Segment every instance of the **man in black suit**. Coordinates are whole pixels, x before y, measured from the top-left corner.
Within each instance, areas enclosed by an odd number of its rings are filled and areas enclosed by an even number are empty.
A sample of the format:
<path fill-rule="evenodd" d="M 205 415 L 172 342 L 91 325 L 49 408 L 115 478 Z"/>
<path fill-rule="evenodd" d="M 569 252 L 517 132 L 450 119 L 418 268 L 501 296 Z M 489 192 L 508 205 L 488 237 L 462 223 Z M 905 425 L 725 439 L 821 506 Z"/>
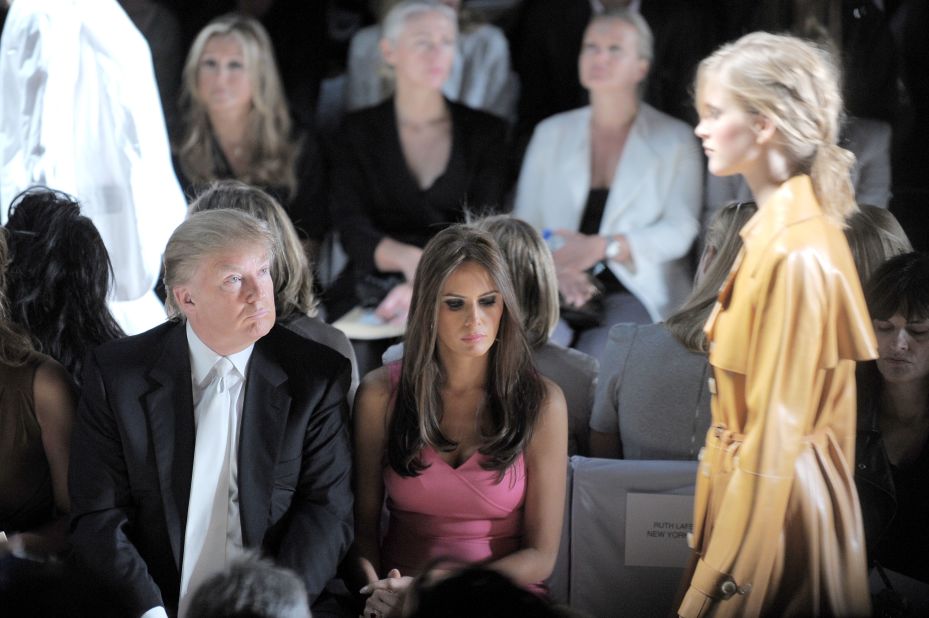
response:
<path fill-rule="evenodd" d="M 148 618 L 181 612 L 197 584 L 217 572 L 248 548 L 259 548 L 281 565 L 293 569 L 305 583 L 311 602 L 320 594 L 352 541 L 351 453 L 345 421 L 347 409 L 341 385 L 351 371 L 348 361 L 330 349 L 275 326 L 274 294 L 270 276 L 271 236 L 263 224 L 240 211 L 220 210 L 194 214 L 173 233 L 165 252 L 165 277 L 169 310 L 176 319 L 142 334 L 103 345 L 89 354 L 71 452 L 70 483 L 73 545 L 78 566 L 113 593 L 107 603 L 119 603 L 119 615 Z"/>

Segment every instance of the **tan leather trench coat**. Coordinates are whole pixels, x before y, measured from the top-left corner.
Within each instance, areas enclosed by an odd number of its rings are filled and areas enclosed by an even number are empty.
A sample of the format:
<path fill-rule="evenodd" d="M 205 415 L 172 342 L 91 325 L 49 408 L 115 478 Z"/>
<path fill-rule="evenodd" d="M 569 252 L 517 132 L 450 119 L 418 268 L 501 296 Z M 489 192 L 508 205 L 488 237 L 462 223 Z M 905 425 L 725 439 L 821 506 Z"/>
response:
<path fill-rule="evenodd" d="M 876 358 L 876 342 L 851 254 L 841 228 L 824 215 L 816 199 L 808 176 L 797 176 L 784 183 L 742 230 L 744 243 L 706 327 L 710 343 L 712 421 L 698 473 L 692 546 L 699 558 L 679 612 L 683 616 L 858 616 L 870 613 L 864 538 L 853 473 L 856 412 L 855 361 Z"/>

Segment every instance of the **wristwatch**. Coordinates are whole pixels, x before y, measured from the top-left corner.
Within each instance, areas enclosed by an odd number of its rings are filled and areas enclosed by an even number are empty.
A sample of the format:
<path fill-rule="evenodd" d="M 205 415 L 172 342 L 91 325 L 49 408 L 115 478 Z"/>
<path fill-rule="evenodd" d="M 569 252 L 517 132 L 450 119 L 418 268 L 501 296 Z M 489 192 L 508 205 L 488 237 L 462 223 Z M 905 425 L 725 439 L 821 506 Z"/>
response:
<path fill-rule="evenodd" d="M 611 237 L 605 249 L 605 258 L 609 260 L 614 260 L 620 253 L 622 249 L 622 242 L 619 238 Z"/>

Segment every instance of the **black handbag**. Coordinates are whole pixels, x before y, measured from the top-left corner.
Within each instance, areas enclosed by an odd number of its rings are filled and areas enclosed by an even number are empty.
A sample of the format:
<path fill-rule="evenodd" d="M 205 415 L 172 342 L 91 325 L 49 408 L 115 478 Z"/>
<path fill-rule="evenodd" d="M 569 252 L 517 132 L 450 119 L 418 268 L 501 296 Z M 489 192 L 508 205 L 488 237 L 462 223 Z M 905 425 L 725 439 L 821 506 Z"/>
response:
<path fill-rule="evenodd" d="M 587 276 L 590 283 L 595 287 L 596 291 L 586 303 L 579 307 L 567 304 L 563 295 L 559 294 L 560 308 L 560 317 L 574 330 L 585 330 L 603 325 L 605 313 L 605 307 L 604 303 L 605 287 L 603 283 L 599 278 L 588 272 Z"/>

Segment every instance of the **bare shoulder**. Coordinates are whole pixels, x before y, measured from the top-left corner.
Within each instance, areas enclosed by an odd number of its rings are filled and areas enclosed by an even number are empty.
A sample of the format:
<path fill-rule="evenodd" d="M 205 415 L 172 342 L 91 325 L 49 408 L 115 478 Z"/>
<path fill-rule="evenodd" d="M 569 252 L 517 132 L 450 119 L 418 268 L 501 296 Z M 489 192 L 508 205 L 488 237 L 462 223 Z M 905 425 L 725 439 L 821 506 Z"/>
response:
<path fill-rule="evenodd" d="M 61 364 L 50 358 L 46 358 L 36 367 L 33 388 L 36 416 L 41 426 L 60 418 L 64 415 L 70 417 L 73 412 L 75 404 L 75 390 L 71 376 Z"/>
<path fill-rule="evenodd" d="M 562 390 L 560 386 L 549 378 L 543 376 L 542 378 L 545 388 L 545 396 L 542 403 L 542 414 L 545 415 L 567 411 L 567 404 Z"/>
<path fill-rule="evenodd" d="M 388 368 L 381 367 L 366 374 L 360 383 L 355 396 L 354 413 L 355 417 L 362 417 L 365 422 L 378 418 L 386 418 L 388 405 L 392 394 L 392 388 Z"/>

